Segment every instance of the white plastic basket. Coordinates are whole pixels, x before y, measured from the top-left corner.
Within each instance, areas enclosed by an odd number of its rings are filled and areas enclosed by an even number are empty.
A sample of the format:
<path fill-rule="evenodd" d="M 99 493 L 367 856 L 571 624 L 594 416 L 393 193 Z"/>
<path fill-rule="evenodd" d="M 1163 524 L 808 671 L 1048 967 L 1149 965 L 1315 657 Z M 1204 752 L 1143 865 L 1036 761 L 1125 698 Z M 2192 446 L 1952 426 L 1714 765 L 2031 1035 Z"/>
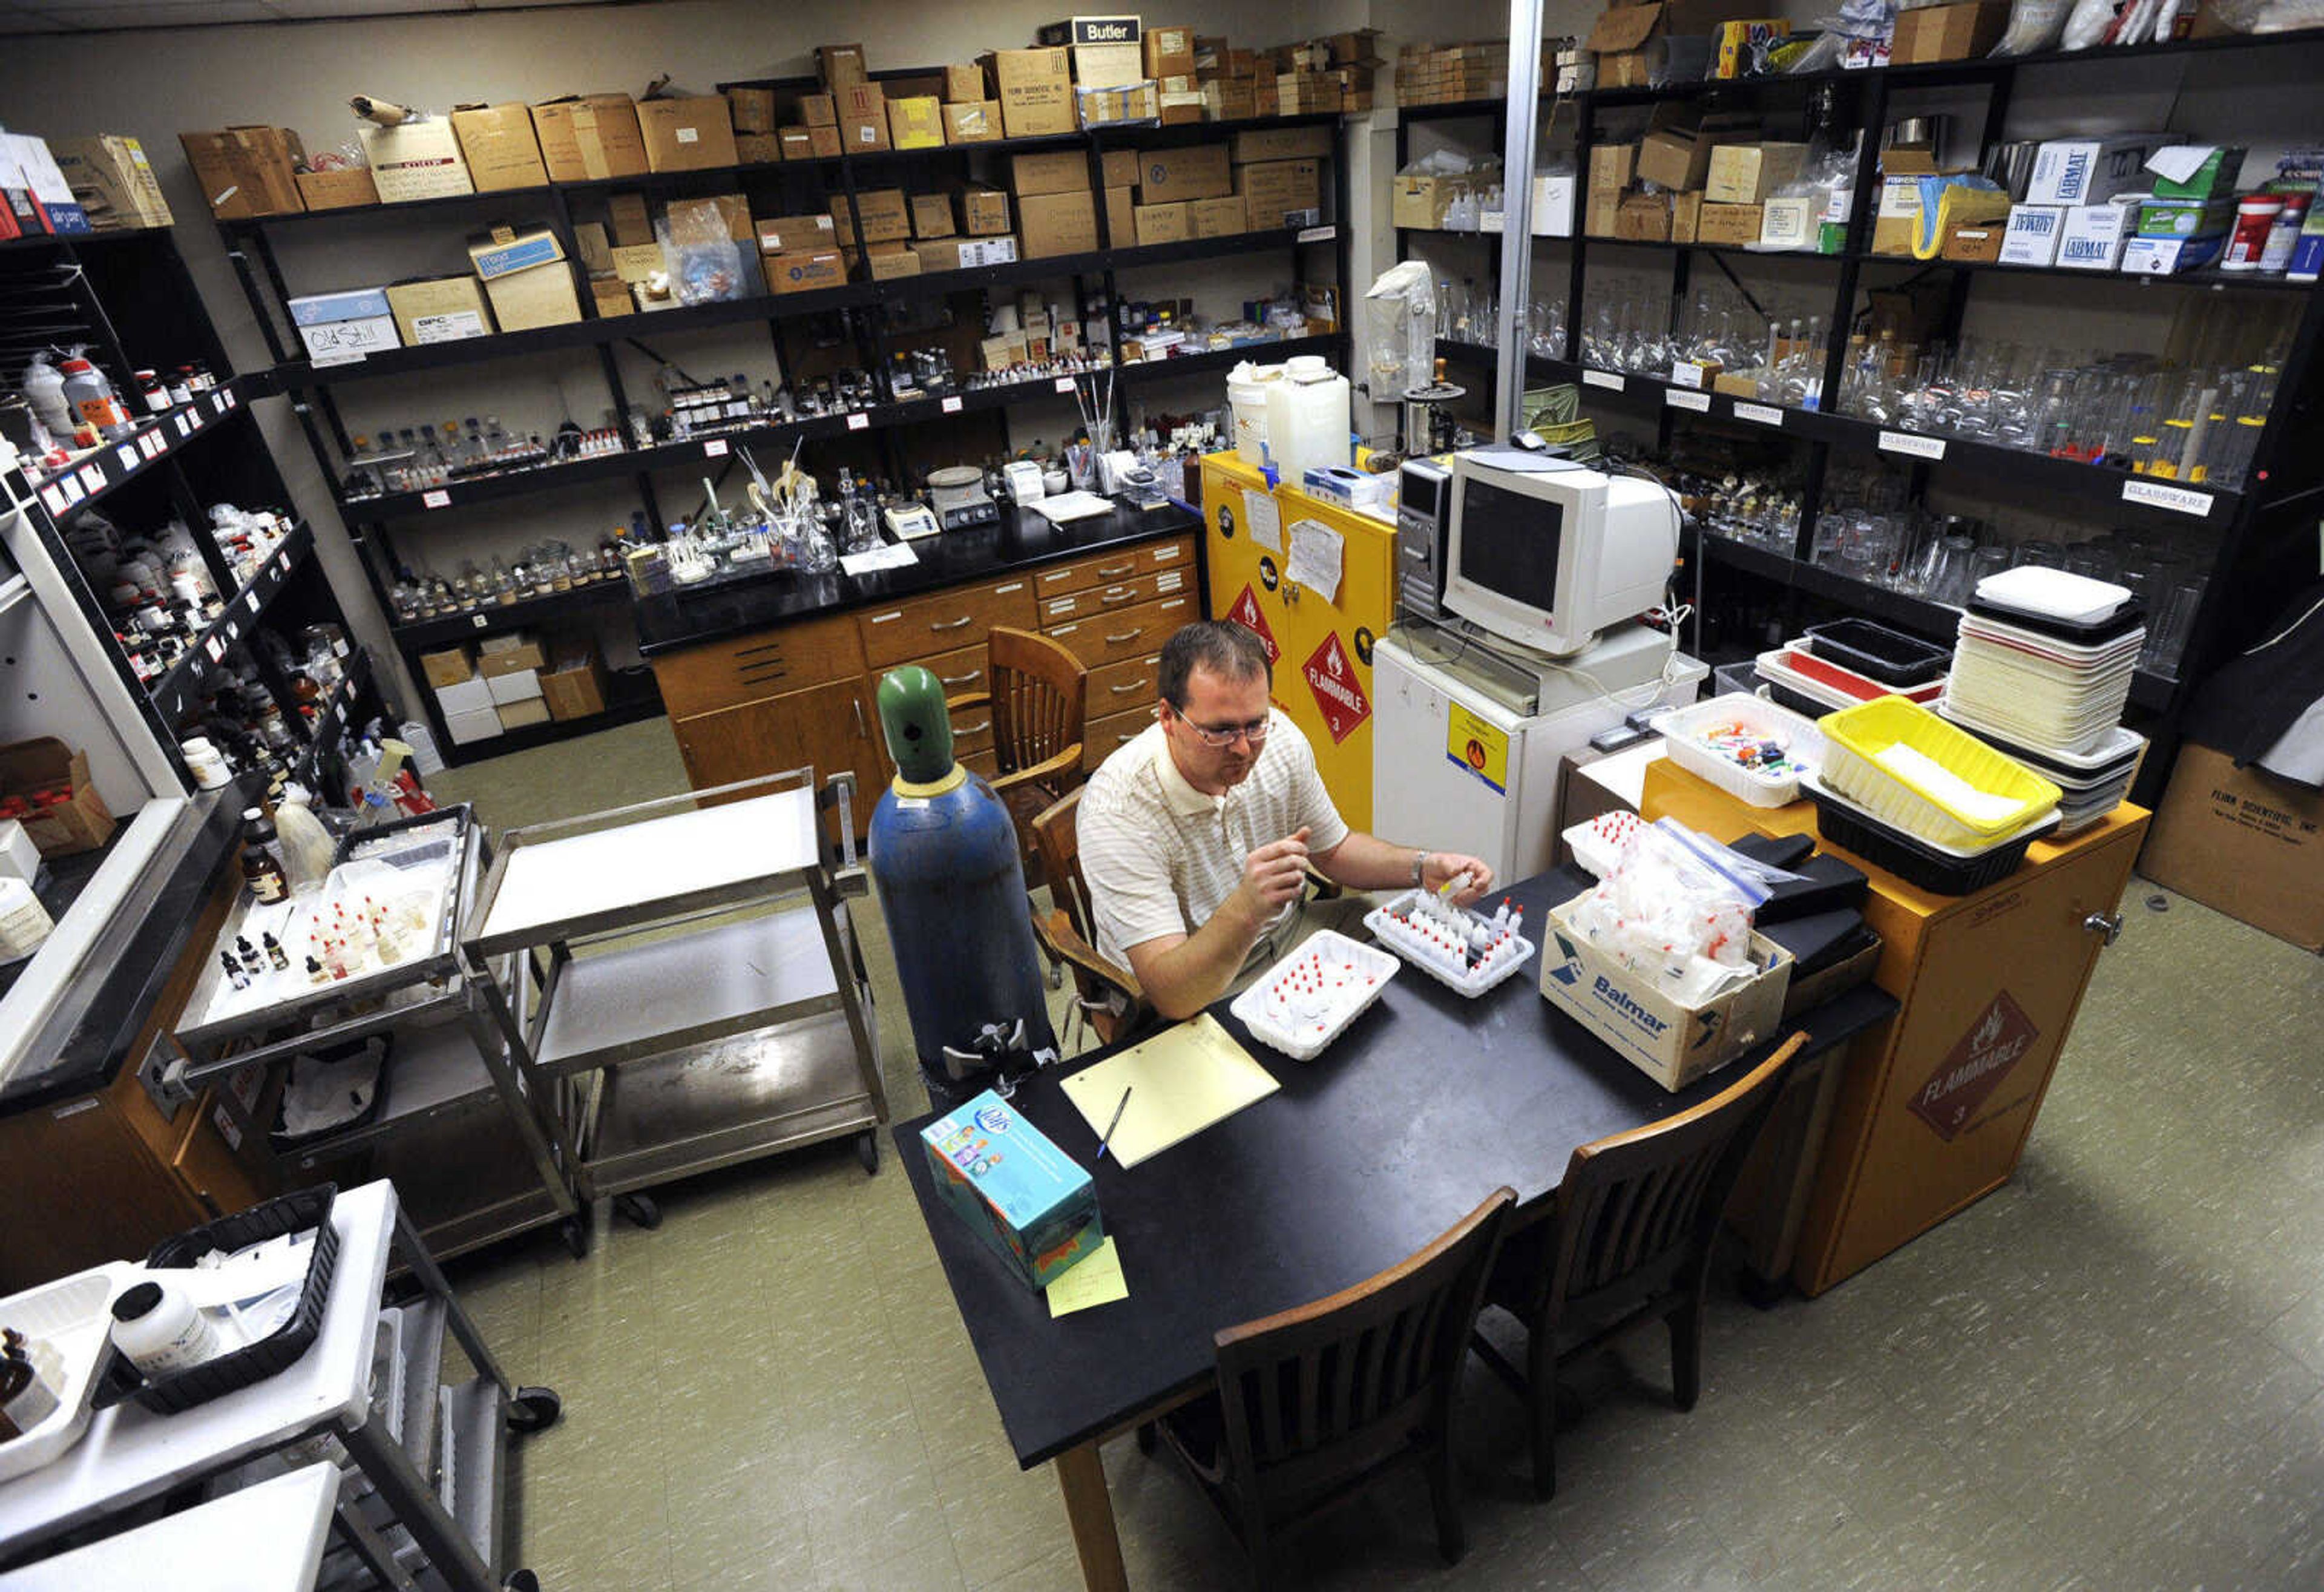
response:
<path fill-rule="evenodd" d="M 1319 930 L 1269 968 L 1266 974 L 1230 1003 L 1230 1011 L 1260 1041 L 1295 1060 L 1308 1060 L 1321 1053 L 1380 995 L 1401 964 L 1396 956 L 1330 930 Z M 1325 978 L 1324 1000 L 1312 1011 L 1297 1009 L 1276 996 L 1288 986 L 1294 995 L 1304 973 L 1319 969 Z"/>
<path fill-rule="evenodd" d="M 0 1445 L 0 1483 L 25 1475 L 59 1458 L 78 1442 L 90 1421 L 92 1396 L 111 1353 L 109 1305 L 115 1291 L 140 1269 L 124 1263 L 109 1263 L 0 1300 L 0 1322 L 53 1347 L 62 1362 L 64 1385 L 58 1389 L 57 1409 L 18 1437 Z"/>
<path fill-rule="evenodd" d="M 1738 724 L 1752 734 L 1780 744 L 1793 762 L 1820 767 L 1824 754 L 1824 737 L 1812 722 L 1757 695 L 1738 692 L 1714 698 L 1662 714 L 1652 721 L 1655 730 L 1665 737 L 1668 754 L 1675 764 L 1750 805 L 1762 808 L 1781 808 L 1799 799 L 1797 767 L 1777 774 L 1744 767 L 1723 756 L 1698 738 L 1702 731 L 1722 723 Z"/>
<path fill-rule="evenodd" d="M 1456 972 L 1434 942 L 1415 932 L 1405 921 L 1422 893 L 1411 889 L 1366 913 L 1364 926 L 1410 966 L 1468 998 L 1475 998 L 1498 986 L 1526 964 L 1536 949 L 1534 942 L 1517 932 L 1498 945 L 1484 963 Z"/>

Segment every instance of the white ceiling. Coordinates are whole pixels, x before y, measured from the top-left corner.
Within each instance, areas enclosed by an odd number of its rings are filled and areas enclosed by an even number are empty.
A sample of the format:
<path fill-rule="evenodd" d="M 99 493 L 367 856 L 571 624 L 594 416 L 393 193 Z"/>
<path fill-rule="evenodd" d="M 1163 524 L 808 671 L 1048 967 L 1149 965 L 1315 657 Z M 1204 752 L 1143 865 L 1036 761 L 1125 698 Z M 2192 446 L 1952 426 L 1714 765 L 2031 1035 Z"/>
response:
<path fill-rule="evenodd" d="M 612 4 L 621 0 L 0 0 L 0 35 L 80 33 L 142 29 L 205 26 L 519 8 L 546 5 Z"/>

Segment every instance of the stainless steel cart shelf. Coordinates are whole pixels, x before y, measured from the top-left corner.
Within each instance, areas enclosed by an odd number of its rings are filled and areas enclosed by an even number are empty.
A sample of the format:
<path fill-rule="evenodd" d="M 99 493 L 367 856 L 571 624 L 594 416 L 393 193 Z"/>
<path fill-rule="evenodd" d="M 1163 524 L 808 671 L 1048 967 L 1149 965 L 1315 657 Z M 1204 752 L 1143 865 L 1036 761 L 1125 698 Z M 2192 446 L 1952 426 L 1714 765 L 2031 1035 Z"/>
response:
<path fill-rule="evenodd" d="M 823 1139 L 853 1135 L 868 1170 L 877 1170 L 877 1128 L 887 1117 L 866 980 L 844 898 L 864 888 L 853 849 L 853 776 L 839 775 L 818 790 L 811 769 L 799 769 L 720 789 L 506 832 L 463 939 L 465 964 L 539 1099 L 565 1086 L 555 1126 L 585 1200 L 613 1195 L 625 1214 L 648 1226 L 659 1217 L 636 1189 Z"/>

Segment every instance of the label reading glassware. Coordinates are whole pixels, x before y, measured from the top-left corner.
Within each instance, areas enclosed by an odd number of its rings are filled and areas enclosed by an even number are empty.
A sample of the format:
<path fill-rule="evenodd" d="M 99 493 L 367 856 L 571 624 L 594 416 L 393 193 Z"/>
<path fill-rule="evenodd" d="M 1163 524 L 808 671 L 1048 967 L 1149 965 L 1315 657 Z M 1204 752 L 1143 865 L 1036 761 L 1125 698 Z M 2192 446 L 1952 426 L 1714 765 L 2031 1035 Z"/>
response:
<path fill-rule="evenodd" d="M 1735 419 L 1779 428 L 1784 422 L 1783 412 L 1776 407 L 1738 402 L 1732 406 Z"/>
<path fill-rule="evenodd" d="M 1878 435 L 1878 448 L 1882 450 L 1932 460 L 1941 460 L 1945 457 L 1946 442 L 1943 439 L 1925 437 L 1884 430 Z"/>
<path fill-rule="evenodd" d="M 1665 390 L 1665 399 L 1667 406 L 1700 412 L 1709 412 L 1710 398 L 1707 393 L 1673 388 Z"/>
<path fill-rule="evenodd" d="M 1595 370 L 1584 370 L 1582 378 L 1583 384 L 1597 386 L 1618 393 L 1626 389 L 1626 383 L 1623 377 L 1609 373 Z"/>
<path fill-rule="evenodd" d="M 2125 481 L 2122 491 L 2122 500 L 2200 517 L 2208 517 L 2216 500 L 2208 493 L 2167 486 L 2155 482 L 2135 479 Z"/>

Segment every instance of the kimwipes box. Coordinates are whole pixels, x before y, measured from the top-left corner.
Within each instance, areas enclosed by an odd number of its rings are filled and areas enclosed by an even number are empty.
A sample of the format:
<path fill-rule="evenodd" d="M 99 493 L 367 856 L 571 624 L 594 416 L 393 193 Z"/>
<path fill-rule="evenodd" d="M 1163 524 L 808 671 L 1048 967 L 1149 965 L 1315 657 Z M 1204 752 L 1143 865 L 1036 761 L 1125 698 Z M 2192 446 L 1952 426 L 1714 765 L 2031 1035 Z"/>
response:
<path fill-rule="evenodd" d="M 1755 972 L 1748 979 L 1698 1005 L 1675 1003 L 1649 976 L 1635 972 L 1579 934 L 1572 925 L 1570 902 L 1551 910 L 1541 960 L 1541 994 L 1668 1089 L 1676 1092 L 1778 1032 L 1793 961 L 1789 952 L 1756 931 L 1750 937 L 1748 958 Z"/>
<path fill-rule="evenodd" d="M 112 836 L 116 822 L 90 780 L 88 755 L 52 737 L 39 737 L 0 746 L 0 817 L 15 819 L 43 856 L 67 856 L 101 848 Z"/>
<path fill-rule="evenodd" d="M 920 1135 L 937 1192 L 1023 1283 L 1040 1290 L 1102 1245 L 1104 1233 L 1092 1179 L 1087 1172 L 990 1089 L 928 1125 Z"/>
<path fill-rule="evenodd" d="M 2164 886 L 2310 951 L 2324 950 L 2324 796 L 2279 781 L 2255 766 L 2238 770 L 2227 754 L 2190 743 L 2182 747 L 2138 864 L 2138 872 Z"/>
<path fill-rule="evenodd" d="M 646 174 L 650 169 L 636 106 L 627 94 L 573 96 L 531 106 L 531 115 L 544 164 L 554 181 L 575 182 Z"/>

